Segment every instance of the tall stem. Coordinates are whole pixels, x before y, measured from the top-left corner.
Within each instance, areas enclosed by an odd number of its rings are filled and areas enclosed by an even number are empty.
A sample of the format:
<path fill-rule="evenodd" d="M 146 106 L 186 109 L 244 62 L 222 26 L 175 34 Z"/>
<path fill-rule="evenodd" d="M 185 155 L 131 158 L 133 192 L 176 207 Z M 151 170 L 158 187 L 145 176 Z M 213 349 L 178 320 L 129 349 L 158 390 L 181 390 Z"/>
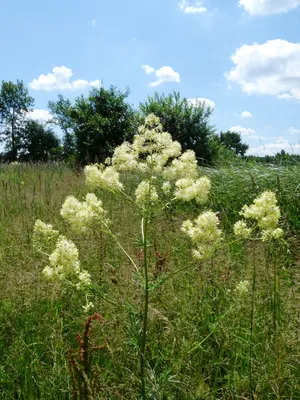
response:
<path fill-rule="evenodd" d="M 274 336 L 276 352 L 277 386 L 278 393 L 277 394 L 277 398 L 279 399 L 281 398 L 280 391 L 281 369 L 281 358 L 280 343 L 278 337 L 278 326 L 280 321 L 278 317 L 280 312 L 279 293 L 279 281 L 277 263 L 277 253 L 275 249 L 275 257 L 273 257 L 274 273 L 274 285 L 273 292 L 274 290 L 273 297 L 274 295 L 273 304 L 273 316 L 274 332 Z"/>
<path fill-rule="evenodd" d="M 253 365 L 252 361 L 253 357 L 253 339 L 254 319 L 254 304 L 255 298 L 256 278 L 256 253 L 254 248 L 254 256 L 253 269 L 252 290 L 251 307 L 250 328 L 250 355 L 249 372 L 250 386 L 251 396 L 253 396 Z"/>
<path fill-rule="evenodd" d="M 146 355 L 145 355 L 147 336 L 148 315 L 149 295 L 149 286 L 148 273 L 147 250 L 147 234 L 148 222 L 147 217 L 142 219 L 142 225 L 143 247 L 143 263 L 145 283 L 144 290 L 144 306 L 143 323 L 143 327 L 141 343 L 140 356 L 141 378 L 141 395 L 143 400 L 147 399 L 146 398 L 145 372 L 145 365 Z"/>

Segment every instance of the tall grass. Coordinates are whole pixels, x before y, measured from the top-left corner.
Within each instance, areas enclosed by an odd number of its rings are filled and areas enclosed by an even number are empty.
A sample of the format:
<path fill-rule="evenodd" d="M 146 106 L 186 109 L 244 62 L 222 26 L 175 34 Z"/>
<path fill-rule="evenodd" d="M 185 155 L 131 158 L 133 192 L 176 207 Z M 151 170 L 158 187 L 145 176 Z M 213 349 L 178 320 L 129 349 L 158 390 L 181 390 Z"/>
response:
<path fill-rule="evenodd" d="M 190 243 L 180 230 L 182 220 L 198 215 L 198 206 L 179 206 L 175 209 L 169 208 L 150 228 L 147 251 L 151 281 L 163 279 L 164 283 L 158 289 L 149 291 L 149 314 L 145 369 L 147 373 L 146 387 L 148 399 L 300 399 L 299 283 L 300 167 L 255 167 L 249 168 L 227 168 L 205 171 L 211 178 L 213 187 L 209 207 L 220 212 L 222 226 L 226 233 L 225 241 L 231 244 L 220 249 L 212 260 L 201 263 L 191 259 Z M 41 272 L 44 265 L 42 259 L 32 248 L 32 231 L 36 218 L 51 223 L 62 232 L 67 231 L 59 215 L 60 207 L 70 193 L 79 198 L 86 194 L 82 173 L 73 171 L 62 165 L 20 165 L 0 167 L 0 399 L 71 399 L 73 391 L 72 376 L 70 372 L 70 350 L 78 347 L 76 340 L 77 333 L 83 331 L 87 316 L 82 307 L 85 296 L 68 291 L 61 293 L 57 286 L 42 279 Z M 105 322 L 95 326 L 92 336 L 95 344 L 107 343 L 106 348 L 94 354 L 93 362 L 97 367 L 98 391 L 94 399 L 138 399 L 140 391 L 139 373 L 140 369 L 139 349 L 142 325 L 141 287 L 128 260 L 113 241 L 103 233 L 93 232 L 81 238 L 71 237 L 79 249 L 82 266 L 91 273 L 93 284 L 89 297 L 95 306 L 94 311 L 102 315 Z M 232 227 L 242 206 L 251 203 L 256 196 L 266 189 L 274 190 L 279 201 L 286 243 L 274 247 L 255 241 L 233 241 Z M 104 192 L 100 195 L 119 240 L 142 270 L 139 218 L 127 203 Z M 241 281 L 249 281 L 249 290 L 241 293 L 236 288 Z M 189 264 L 193 267 L 172 276 L 173 272 Z M 126 178 L 134 183 L 135 176 Z"/>

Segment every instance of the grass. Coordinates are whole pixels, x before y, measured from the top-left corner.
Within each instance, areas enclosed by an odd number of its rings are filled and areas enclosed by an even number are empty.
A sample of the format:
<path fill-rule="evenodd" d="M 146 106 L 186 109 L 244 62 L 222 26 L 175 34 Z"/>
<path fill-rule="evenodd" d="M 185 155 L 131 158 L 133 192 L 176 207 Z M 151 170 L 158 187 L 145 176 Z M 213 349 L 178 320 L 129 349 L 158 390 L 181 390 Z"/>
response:
<path fill-rule="evenodd" d="M 151 226 L 148 243 L 150 275 L 152 282 L 190 264 L 191 268 L 173 276 L 157 288 L 150 286 L 149 305 L 148 342 L 146 348 L 146 386 L 149 399 L 181 399 L 185 400 L 220 399 L 300 399 L 300 318 L 299 303 L 300 167 L 242 167 L 202 171 L 212 179 L 212 191 L 209 208 L 221 213 L 222 227 L 226 233 L 224 242 L 232 244 L 221 248 L 212 260 L 200 263 L 191 258 L 191 244 L 180 230 L 183 219 L 195 217 L 200 211 L 196 205 L 182 206 L 166 210 Z M 87 316 L 82 307 L 85 300 L 84 294 L 66 290 L 62 293 L 57 285 L 44 281 L 41 274 L 45 261 L 32 248 L 32 229 L 37 218 L 49 223 L 72 239 L 79 248 L 82 267 L 91 273 L 93 284 L 88 296 L 95 306 L 94 310 L 103 316 L 105 324 L 93 323 L 92 341 L 99 345 L 107 344 L 105 349 L 94 353 L 94 371 L 98 387 L 94 399 L 138 399 L 140 395 L 139 366 L 139 351 L 142 323 L 142 288 L 130 263 L 117 246 L 109 237 L 96 231 L 80 238 L 70 234 L 59 215 L 60 207 L 70 193 L 79 198 L 86 194 L 83 175 L 62 165 L 0 166 L 0 399 L 71 399 L 73 391 L 69 349 L 78 349 L 77 334 L 82 333 Z M 286 244 L 274 246 L 255 241 L 234 241 L 232 227 L 242 206 L 251 203 L 256 196 L 268 188 L 276 192 L 282 212 L 282 224 L 286 234 Z M 139 217 L 134 209 L 123 200 L 104 192 L 99 194 L 119 240 L 142 270 L 139 252 L 141 238 Z M 249 280 L 249 292 L 240 294 L 234 289 L 243 280 Z M 127 177 L 128 184 L 134 186 L 135 177 Z M 155 243 L 162 256 L 155 254 Z"/>

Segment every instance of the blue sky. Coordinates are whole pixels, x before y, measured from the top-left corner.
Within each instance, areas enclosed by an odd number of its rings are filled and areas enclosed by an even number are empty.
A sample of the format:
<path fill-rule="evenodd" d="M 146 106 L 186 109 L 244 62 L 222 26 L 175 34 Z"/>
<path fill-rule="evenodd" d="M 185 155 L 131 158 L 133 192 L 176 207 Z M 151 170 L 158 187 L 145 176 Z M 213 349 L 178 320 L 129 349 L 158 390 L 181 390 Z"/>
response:
<path fill-rule="evenodd" d="M 156 91 L 167 93 L 178 90 L 189 99 L 207 99 L 209 104 L 215 105 L 212 121 L 218 131 L 232 128 L 242 133 L 244 140 L 249 143 L 253 154 L 273 154 L 283 149 L 300 153 L 300 121 L 299 117 L 300 101 L 300 0 L 147 0 L 52 0 L 48 2 L 37 0 L 14 0 L 7 2 L 0 0 L 1 8 L 0 43 L 1 54 L 0 79 L 15 81 L 19 78 L 29 85 L 30 91 L 35 100 L 35 111 L 31 117 L 45 120 L 48 116 L 46 111 L 48 100 L 55 100 L 59 92 L 72 99 L 102 82 L 106 88 L 112 84 L 123 90 L 128 86 L 131 91 L 129 101 L 136 106 Z"/>

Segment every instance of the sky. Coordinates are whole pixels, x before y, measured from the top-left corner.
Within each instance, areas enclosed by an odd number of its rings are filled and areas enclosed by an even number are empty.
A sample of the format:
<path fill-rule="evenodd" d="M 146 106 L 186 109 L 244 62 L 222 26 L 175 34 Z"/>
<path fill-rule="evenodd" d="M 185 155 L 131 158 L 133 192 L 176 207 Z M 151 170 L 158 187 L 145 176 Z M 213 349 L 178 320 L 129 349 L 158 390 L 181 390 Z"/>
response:
<path fill-rule="evenodd" d="M 300 0 L 77 0 L 53 0 L 46 2 L 38 0 L 0 0 L 1 17 L 0 32 L 0 80 L 23 80 L 35 100 L 35 107 L 30 117 L 44 122 L 50 117 L 47 105 L 49 100 L 56 100 L 59 93 L 73 100 L 82 93 L 86 95 L 92 87 L 116 85 L 121 91 L 130 88 L 129 102 L 136 107 L 149 96 L 157 92 L 167 94 L 178 90 L 193 103 L 203 101 L 214 109 L 211 121 L 217 132 L 231 130 L 241 133 L 242 137 L 250 146 L 249 154 L 261 155 L 274 154 L 283 149 L 290 153 L 300 153 Z"/>

